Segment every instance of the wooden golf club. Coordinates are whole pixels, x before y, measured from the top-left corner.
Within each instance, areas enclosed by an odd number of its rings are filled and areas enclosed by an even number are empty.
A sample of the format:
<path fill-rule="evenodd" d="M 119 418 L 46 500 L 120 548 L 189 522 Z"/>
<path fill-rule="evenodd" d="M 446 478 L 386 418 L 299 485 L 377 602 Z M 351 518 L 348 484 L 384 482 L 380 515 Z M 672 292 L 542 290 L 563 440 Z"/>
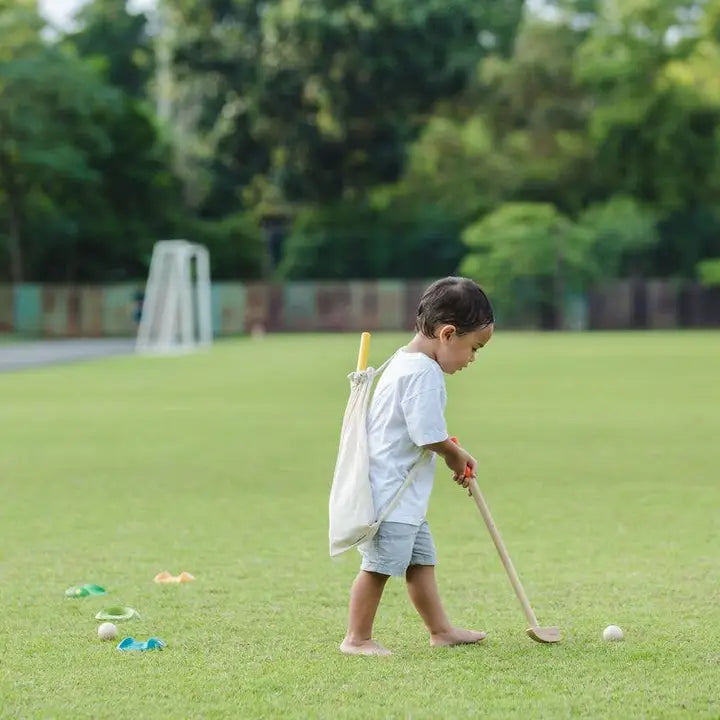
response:
<path fill-rule="evenodd" d="M 520 602 L 529 625 L 527 633 L 533 640 L 543 643 L 553 643 L 560 642 L 561 636 L 559 628 L 555 627 L 540 627 L 515 569 L 492 517 L 489 509 L 475 479 L 471 475 L 469 466 L 466 470 L 466 477 L 469 477 L 469 490 L 476 503 L 491 536 L 515 592 Z M 451 437 L 452 442 L 458 443 L 457 437 Z"/>

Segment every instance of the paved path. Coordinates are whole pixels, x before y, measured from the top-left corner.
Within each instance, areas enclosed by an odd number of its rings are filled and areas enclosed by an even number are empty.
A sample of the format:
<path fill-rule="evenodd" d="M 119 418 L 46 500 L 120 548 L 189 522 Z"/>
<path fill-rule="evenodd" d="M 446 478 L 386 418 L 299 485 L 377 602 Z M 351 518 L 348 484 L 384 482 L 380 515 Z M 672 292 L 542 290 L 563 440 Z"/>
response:
<path fill-rule="evenodd" d="M 5 372 L 55 364 L 76 362 L 114 356 L 130 354 L 134 352 L 134 339 L 123 338 L 119 339 L 91 339 L 49 340 L 0 344 L 0 372 Z"/>

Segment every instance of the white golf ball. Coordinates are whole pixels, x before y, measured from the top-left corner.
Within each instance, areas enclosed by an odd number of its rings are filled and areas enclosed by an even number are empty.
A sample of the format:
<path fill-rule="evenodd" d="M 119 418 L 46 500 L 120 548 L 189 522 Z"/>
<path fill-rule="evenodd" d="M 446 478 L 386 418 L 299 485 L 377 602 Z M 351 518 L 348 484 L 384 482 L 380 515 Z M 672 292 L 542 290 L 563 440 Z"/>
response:
<path fill-rule="evenodd" d="M 114 640 L 118 634 L 118 630 L 115 624 L 108 622 L 106 622 L 101 624 L 98 628 L 98 637 L 102 640 Z"/>
<path fill-rule="evenodd" d="M 624 635 L 622 629 L 618 626 L 614 625 L 610 625 L 604 629 L 603 634 L 603 640 L 612 642 L 613 641 L 619 641 L 623 640 Z"/>

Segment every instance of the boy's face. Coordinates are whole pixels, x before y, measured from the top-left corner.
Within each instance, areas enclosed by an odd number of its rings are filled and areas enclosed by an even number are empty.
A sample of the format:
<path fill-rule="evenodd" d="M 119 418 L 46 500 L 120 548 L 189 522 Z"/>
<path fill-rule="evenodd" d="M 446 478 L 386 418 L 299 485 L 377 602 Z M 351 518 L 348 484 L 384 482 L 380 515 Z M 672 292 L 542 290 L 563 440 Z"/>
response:
<path fill-rule="evenodd" d="M 459 335 L 454 326 L 448 325 L 441 327 L 436 336 L 440 342 L 437 351 L 437 360 L 444 373 L 451 374 L 463 369 L 475 360 L 476 352 L 486 345 L 492 337 L 494 325 L 490 325 L 466 334 Z"/>

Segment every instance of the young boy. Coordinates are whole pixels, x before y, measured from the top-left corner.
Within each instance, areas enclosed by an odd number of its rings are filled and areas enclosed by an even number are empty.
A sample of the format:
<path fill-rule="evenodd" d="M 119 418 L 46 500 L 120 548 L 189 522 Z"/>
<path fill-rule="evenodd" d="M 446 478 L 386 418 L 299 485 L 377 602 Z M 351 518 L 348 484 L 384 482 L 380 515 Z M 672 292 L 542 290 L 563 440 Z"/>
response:
<path fill-rule="evenodd" d="M 363 558 L 360 571 L 352 586 L 347 633 L 339 649 L 345 654 L 386 655 L 391 653 L 372 638 L 373 621 L 386 583 L 390 576 L 405 576 L 410 597 L 430 633 L 431 646 L 445 646 L 481 642 L 486 633 L 452 627 L 446 615 L 438 593 L 434 570 L 436 560 L 433 540 L 425 517 L 434 479 L 436 455 L 442 456 L 458 484 L 467 487 L 466 467 L 476 476 L 477 460 L 449 439 L 444 416 L 446 393 L 443 373 L 454 374 L 474 361 L 476 352 L 489 342 L 493 333 L 494 317 L 490 302 L 478 285 L 470 279 L 449 277 L 434 282 L 425 292 L 417 309 L 416 334 L 409 344 L 396 354 L 378 380 L 367 419 L 371 485 L 375 507 L 381 509 L 389 503 L 415 463 L 421 461 L 416 476 L 373 539 L 360 548 Z"/>

